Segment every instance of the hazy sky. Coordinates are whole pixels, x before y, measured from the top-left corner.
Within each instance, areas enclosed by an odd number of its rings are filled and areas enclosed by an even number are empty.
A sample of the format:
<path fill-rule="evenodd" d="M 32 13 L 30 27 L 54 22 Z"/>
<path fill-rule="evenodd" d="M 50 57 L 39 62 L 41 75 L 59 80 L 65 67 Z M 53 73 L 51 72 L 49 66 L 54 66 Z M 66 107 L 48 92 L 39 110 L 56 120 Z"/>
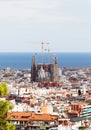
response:
<path fill-rule="evenodd" d="M 44 47 L 45 48 L 50 48 L 51 51 L 70 52 L 91 52 L 91 0 L 0 0 L 0 52 L 17 52 L 15 51 L 22 52 L 41 51 L 41 42 L 44 41 L 44 43 L 49 42 L 47 43 L 51 43 L 47 45 L 45 43 Z"/>

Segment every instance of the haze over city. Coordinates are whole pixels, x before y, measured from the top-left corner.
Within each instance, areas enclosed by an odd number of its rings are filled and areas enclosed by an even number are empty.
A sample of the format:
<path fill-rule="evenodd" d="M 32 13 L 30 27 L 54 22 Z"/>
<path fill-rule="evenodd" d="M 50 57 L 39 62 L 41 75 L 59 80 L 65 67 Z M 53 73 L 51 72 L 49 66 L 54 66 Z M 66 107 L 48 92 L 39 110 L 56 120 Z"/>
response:
<path fill-rule="evenodd" d="M 41 47 L 40 43 L 42 42 L 42 40 L 51 44 L 45 46 L 46 49 L 47 47 L 51 49 L 51 51 L 70 52 L 91 52 L 91 36 L 90 38 L 91 32 L 91 0 L 0 0 L 0 52 L 26 52 L 41 51 Z"/>

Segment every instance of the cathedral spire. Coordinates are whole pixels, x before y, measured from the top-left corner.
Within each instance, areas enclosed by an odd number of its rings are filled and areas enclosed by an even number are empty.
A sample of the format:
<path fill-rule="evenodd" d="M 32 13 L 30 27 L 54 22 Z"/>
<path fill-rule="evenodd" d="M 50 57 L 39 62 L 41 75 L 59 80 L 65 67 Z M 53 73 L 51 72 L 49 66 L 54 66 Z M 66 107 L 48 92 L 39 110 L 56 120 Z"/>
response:
<path fill-rule="evenodd" d="M 35 54 L 32 59 L 32 65 L 35 65 L 36 67 L 36 59 Z"/>
<path fill-rule="evenodd" d="M 37 57 L 33 56 L 32 60 L 31 73 L 31 79 L 32 81 L 36 81 L 36 68 L 37 70 L 36 65 L 36 58 Z"/>
<path fill-rule="evenodd" d="M 54 65 L 53 69 L 54 67 L 53 72 L 53 80 L 54 82 L 58 81 L 58 68 L 57 61 L 57 57 L 55 55 L 54 60 Z"/>
<path fill-rule="evenodd" d="M 55 55 L 54 60 L 54 64 L 57 64 L 57 57 Z"/>

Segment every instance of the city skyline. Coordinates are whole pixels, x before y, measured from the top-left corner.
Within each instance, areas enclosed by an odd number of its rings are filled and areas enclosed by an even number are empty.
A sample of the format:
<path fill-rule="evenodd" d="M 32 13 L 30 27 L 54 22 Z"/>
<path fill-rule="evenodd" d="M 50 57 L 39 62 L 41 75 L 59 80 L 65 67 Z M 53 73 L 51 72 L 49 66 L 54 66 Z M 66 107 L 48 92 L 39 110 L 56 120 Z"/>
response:
<path fill-rule="evenodd" d="M 91 1 L 89 0 L 49 0 L 0 0 L 0 52 L 34 52 L 41 51 L 41 44 L 39 44 L 43 41 L 44 43 L 51 43 L 47 45 L 46 44 L 44 45 L 44 49 L 50 48 L 50 51 L 67 52 L 91 52 L 91 40 L 90 36 L 91 32 L 91 19 L 90 15 L 91 11 Z"/>

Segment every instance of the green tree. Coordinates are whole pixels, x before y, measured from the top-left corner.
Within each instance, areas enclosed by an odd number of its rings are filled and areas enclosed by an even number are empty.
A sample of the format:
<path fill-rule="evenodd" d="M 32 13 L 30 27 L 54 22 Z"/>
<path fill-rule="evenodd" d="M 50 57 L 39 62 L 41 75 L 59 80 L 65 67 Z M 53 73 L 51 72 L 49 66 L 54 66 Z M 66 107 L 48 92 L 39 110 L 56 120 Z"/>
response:
<path fill-rule="evenodd" d="M 8 94 L 8 87 L 6 83 L 1 83 L 0 86 L 0 97 L 4 96 Z"/>
<path fill-rule="evenodd" d="M 9 110 L 13 108 L 13 106 L 9 101 L 5 100 L 1 100 L 0 103 L 0 130 L 15 130 L 15 125 L 8 123 L 7 119 L 9 118 L 8 113 Z M 6 83 L 2 83 L 1 85 L 0 83 L 0 97 L 1 97 L 8 94 L 8 88 Z"/>

